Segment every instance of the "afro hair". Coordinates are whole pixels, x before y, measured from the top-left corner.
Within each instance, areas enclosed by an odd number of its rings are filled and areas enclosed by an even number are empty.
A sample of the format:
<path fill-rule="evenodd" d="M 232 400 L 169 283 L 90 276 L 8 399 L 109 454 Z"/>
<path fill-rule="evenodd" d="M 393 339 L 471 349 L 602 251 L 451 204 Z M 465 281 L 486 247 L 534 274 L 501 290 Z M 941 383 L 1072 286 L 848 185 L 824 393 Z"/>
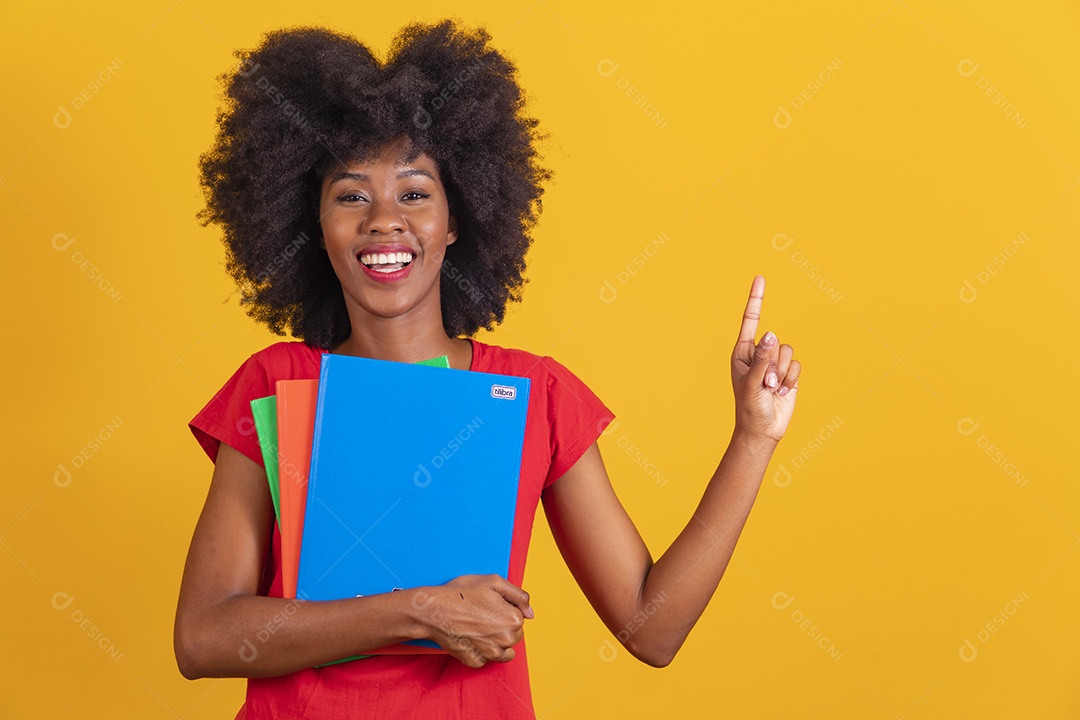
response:
<path fill-rule="evenodd" d="M 439 278 L 443 324 L 449 337 L 473 335 L 502 321 L 509 301 L 520 301 L 530 234 L 541 210 L 542 184 L 552 173 L 539 165 L 537 120 L 524 115 L 524 100 L 513 63 L 490 46 L 490 35 L 482 28 L 469 32 L 448 19 L 435 24 L 409 24 L 398 33 L 383 64 L 357 39 L 322 27 L 285 28 L 267 34 L 256 50 L 236 50 L 239 66 L 221 76 L 226 104 L 217 113 L 218 132 L 211 148 L 199 159 L 200 179 L 207 205 L 197 216 L 204 226 L 215 223 L 223 226 L 227 271 L 237 284 L 249 315 L 279 336 L 289 332 L 309 345 L 328 348 L 346 339 L 352 332 L 343 291 L 325 250 L 319 247 L 319 197 L 322 178 L 339 164 L 365 160 L 402 135 L 410 139 L 411 159 L 423 151 L 436 162 L 458 230 L 458 241 L 448 246 Z"/>

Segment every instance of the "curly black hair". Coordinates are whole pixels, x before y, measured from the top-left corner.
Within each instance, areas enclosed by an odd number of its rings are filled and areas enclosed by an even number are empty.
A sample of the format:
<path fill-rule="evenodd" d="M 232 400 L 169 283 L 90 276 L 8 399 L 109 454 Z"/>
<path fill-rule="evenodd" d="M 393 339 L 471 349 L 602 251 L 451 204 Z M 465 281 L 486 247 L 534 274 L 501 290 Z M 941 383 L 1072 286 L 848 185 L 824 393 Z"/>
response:
<path fill-rule="evenodd" d="M 234 51 L 240 66 L 221 75 L 225 105 L 217 114 L 218 132 L 212 147 L 199 158 L 200 180 L 207 206 L 196 215 L 203 227 L 216 222 L 224 228 L 228 272 L 237 283 L 249 316 L 283 336 L 286 329 L 309 345 L 327 348 L 347 338 L 351 331 L 343 291 L 325 250 L 320 248 L 319 203 L 322 178 L 338 164 L 367 160 L 398 137 L 410 139 L 410 161 L 423 151 L 436 162 L 458 230 L 458 240 L 447 247 L 440 284 L 443 323 L 448 336 L 470 335 L 503 321 L 508 302 L 521 300 L 526 255 L 541 208 L 542 184 L 552 172 L 540 166 L 536 145 L 543 137 L 536 119 L 524 115 L 524 93 L 515 80 L 515 65 L 490 45 L 490 34 L 481 28 L 469 32 L 449 19 L 433 24 L 412 23 L 399 31 L 383 64 L 356 38 L 320 27 L 287 28 L 267 33 L 257 49 Z"/>

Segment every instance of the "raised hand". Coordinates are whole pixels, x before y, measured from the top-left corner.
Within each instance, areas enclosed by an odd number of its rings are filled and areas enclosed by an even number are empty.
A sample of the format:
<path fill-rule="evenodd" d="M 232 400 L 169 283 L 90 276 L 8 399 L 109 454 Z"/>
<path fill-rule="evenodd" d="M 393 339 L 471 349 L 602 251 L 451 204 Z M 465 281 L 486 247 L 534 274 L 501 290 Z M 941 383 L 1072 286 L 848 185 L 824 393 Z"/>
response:
<path fill-rule="evenodd" d="M 516 656 L 513 647 L 522 639 L 524 619 L 534 617 L 528 594 L 499 575 L 461 575 L 444 585 L 422 588 L 414 595 L 413 604 L 419 618 L 428 628 L 427 636 L 468 666 L 478 668 L 489 662 L 508 662 Z"/>
<path fill-rule="evenodd" d="M 790 345 L 780 344 L 773 332 L 766 332 L 756 346 L 754 340 L 758 327 L 764 295 L 765 279 L 759 275 L 754 278 L 743 317 L 739 336 L 733 351 L 731 361 L 733 390 L 735 396 L 736 430 L 755 436 L 766 437 L 778 442 L 783 437 L 794 410 L 801 364 L 793 358 L 793 350 Z"/>

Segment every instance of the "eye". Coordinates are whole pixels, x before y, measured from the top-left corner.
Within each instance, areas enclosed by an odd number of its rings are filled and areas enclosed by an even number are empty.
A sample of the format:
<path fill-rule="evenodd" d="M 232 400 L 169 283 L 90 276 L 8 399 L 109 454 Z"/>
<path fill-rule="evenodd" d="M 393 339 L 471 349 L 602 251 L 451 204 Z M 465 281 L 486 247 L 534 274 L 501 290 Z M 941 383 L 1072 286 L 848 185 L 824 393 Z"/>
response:
<path fill-rule="evenodd" d="M 358 200 L 367 200 L 362 195 L 355 193 L 345 193 L 337 198 L 339 202 L 349 203 L 354 202 Z"/>
<path fill-rule="evenodd" d="M 403 196 L 401 200 L 408 200 L 425 199 L 431 196 L 430 195 L 417 191 L 410 191 Z"/>

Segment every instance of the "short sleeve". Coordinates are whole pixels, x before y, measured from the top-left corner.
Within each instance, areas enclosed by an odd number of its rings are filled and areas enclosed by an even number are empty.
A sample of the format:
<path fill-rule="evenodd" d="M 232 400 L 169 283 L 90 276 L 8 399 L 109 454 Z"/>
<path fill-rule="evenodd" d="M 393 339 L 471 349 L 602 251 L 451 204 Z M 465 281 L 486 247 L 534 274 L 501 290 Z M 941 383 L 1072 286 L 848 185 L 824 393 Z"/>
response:
<path fill-rule="evenodd" d="M 250 404 L 251 400 L 272 395 L 268 374 L 259 352 L 249 357 L 234 373 L 213 397 L 194 417 L 189 423 L 189 428 L 210 459 L 215 462 L 222 441 L 239 451 L 263 468 L 264 464 Z"/>
<path fill-rule="evenodd" d="M 543 360 L 548 370 L 547 383 L 548 401 L 547 405 L 550 434 L 551 463 L 544 484 L 545 489 L 571 468 L 614 418 L 614 414 L 585 383 L 559 362 L 545 355 Z"/>

